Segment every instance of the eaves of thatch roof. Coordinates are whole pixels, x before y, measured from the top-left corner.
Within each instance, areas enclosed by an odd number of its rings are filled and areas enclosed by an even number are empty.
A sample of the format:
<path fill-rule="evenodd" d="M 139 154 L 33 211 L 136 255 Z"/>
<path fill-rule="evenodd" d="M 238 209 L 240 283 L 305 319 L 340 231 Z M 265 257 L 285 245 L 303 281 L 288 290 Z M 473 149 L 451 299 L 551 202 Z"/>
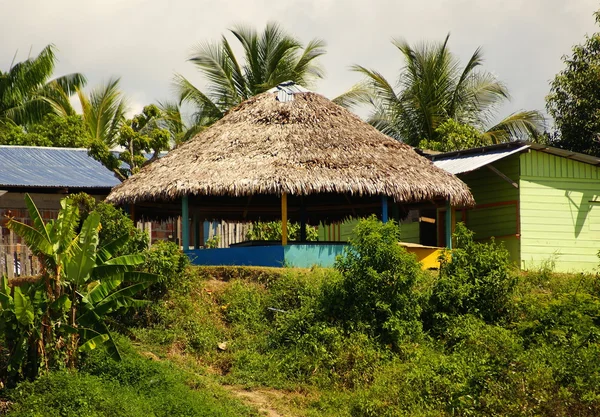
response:
<path fill-rule="evenodd" d="M 290 100 L 280 100 L 277 93 L 267 92 L 251 98 L 228 112 L 225 117 L 192 139 L 145 167 L 138 173 L 114 188 L 107 200 L 119 204 L 174 200 L 186 195 L 194 196 L 225 196 L 238 197 L 262 194 L 279 195 L 286 193 L 293 196 L 335 193 L 363 196 L 385 195 L 400 203 L 440 200 L 449 200 L 454 206 L 469 206 L 475 202 L 467 186 L 455 176 L 436 167 L 427 159 L 419 155 L 410 147 L 383 134 L 350 112 L 318 94 L 309 92 L 296 92 Z"/>

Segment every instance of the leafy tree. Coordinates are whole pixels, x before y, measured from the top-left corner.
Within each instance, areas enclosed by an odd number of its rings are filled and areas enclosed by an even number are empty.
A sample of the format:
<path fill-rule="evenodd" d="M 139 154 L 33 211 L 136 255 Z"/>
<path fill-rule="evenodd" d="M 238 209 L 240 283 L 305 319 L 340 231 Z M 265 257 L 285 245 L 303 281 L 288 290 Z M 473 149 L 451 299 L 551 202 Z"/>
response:
<path fill-rule="evenodd" d="M 82 148 L 86 147 L 89 141 L 82 119 L 79 115 L 61 116 L 51 113 L 44 116 L 41 122 L 30 125 L 26 131 L 22 126 L 12 125 L 7 125 L 2 129 L 0 129 L 0 144 L 5 145 L 38 146 L 67 147 Z"/>
<path fill-rule="evenodd" d="M 492 144 L 486 141 L 486 136 L 474 127 L 470 125 L 462 124 L 452 119 L 448 119 L 437 127 L 435 132 L 437 136 L 437 141 L 431 140 L 422 140 L 419 144 L 419 148 L 442 152 L 446 152 L 484 146 Z"/>
<path fill-rule="evenodd" d="M 587 36 L 584 43 L 573 47 L 573 55 L 562 57 L 566 68 L 555 77 L 551 84 L 551 90 L 547 98 L 547 111 L 553 117 L 556 129 L 551 136 L 553 144 L 568 150 L 600 156 L 600 33 L 596 33 L 591 36 Z M 595 13 L 596 22 L 600 24 L 600 12 Z"/>
<path fill-rule="evenodd" d="M 0 145 L 27 146 L 40 146 L 44 147 L 53 146 L 52 142 L 49 138 L 36 133 L 29 133 L 21 126 L 13 124 L 6 124 L 0 128 Z"/>
<path fill-rule="evenodd" d="M 231 30 L 243 50 L 244 62 L 240 64 L 240 59 L 234 54 L 233 47 L 225 36 L 217 43 L 207 43 L 199 45 L 189 59 L 200 71 L 207 81 L 207 87 L 204 92 L 197 88 L 187 79 L 178 73 L 175 77 L 175 85 L 181 102 L 191 104 L 195 109 L 193 126 L 207 126 L 219 119 L 231 108 L 254 95 L 261 93 L 285 81 L 291 80 L 300 85 L 309 86 L 315 79 L 323 77 L 323 72 L 314 61 L 325 53 L 325 43 L 318 39 L 313 39 L 305 46 L 297 39 L 286 32 L 277 23 L 268 23 L 263 32 L 259 34 L 256 30 L 245 26 L 238 26 Z"/>
<path fill-rule="evenodd" d="M 435 44 L 421 44 L 414 47 L 401 40 L 394 40 L 393 44 L 399 49 L 404 58 L 405 66 L 400 75 L 397 89 L 378 71 L 355 65 L 353 69 L 366 77 L 362 89 L 358 87 L 350 92 L 350 102 L 361 100 L 369 103 L 373 110 L 369 122 L 386 134 L 416 147 L 422 139 L 438 143 L 444 138 L 437 128 L 450 118 L 463 125 L 469 125 L 482 132 L 483 142 L 498 143 L 517 138 L 535 139 L 543 125 L 543 117 L 538 111 L 525 111 L 514 113 L 497 123 L 493 123 L 494 117 L 499 106 L 510 98 L 506 86 L 490 73 L 480 69 L 483 62 L 481 48 L 476 50 L 465 66 L 461 68 L 459 61 L 448 49 L 448 35 L 444 42 Z"/>
<path fill-rule="evenodd" d="M 53 45 L 49 45 L 41 51 L 39 55 L 21 62 L 13 63 L 6 72 L 0 71 L 0 128 L 8 124 L 25 125 L 41 121 L 46 114 L 53 113 L 65 116 L 74 115 L 75 112 L 70 103 L 70 97 L 76 89 L 85 85 L 85 77 L 81 74 L 75 73 L 51 79 L 56 63 L 55 49 Z"/>
<path fill-rule="evenodd" d="M 82 148 L 87 147 L 89 140 L 81 115 L 72 115 L 62 116 L 54 114 L 48 114 L 43 118 L 42 122 L 31 126 L 28 130 L 28 134 L 37 134 L 48 139 L 52 147 L 63 147 Z"/>
<path fill-rule="evenodd" d="M 139 306 L 144 302 L 132 299 L 133 295 L 149 286 L 156 276 L 133 271 L 134 267 L 143 263 L 144 259 L 139 255 L 125 255 L 117 257 L 113 255 L 127 239 L 127 234 L 105 245 L 99 246 L 100 214 L 93 212 L 80 224 L 78 206 L 69 199 L 63 199 L 57 220 L 44 223 L 34 202 L 26 194 L 26 202 L 32 222 L 32 226 L 10 219 L 8 227 L 22 237 L 42 264 L 41 276 L 32 282 L 10 289 L 5 276 L 0 282 L 0 336 L 9 353 L 8 380 L 12 383 L 23 377 L 35 378 L 41 369 L 46 371 L 64 366 L 74 367 L 79 353 L 104 345 L 114 359 L 120 359 L 119 352 L 104 321 L 106 314 L 125 308 Z M 127 287 L 118 289 L 122 282 L 133 283 Z"/>
<path fill-rule="evenodd" d="M 450 319 L 460 315 L 471 314 L 489 323 L 497 323 L 504 317 L 510 308 L 511 298 L 516 282 L 511 272 L 509 253 L 502 244 L 496 244 L 493 240 L 489 243 L 478 243 L 473 240 L 474 233 L 466 228 L 463 223 L 457 223 L 453 238 L 456 242 L 455 247 L 451 253 L 448 251 L 440 256 L 440 264 L 439 277 L 433 286 L 429 309 L 426 315 L 426 322 L 434 331 L 443 332 Z"/>
<path fill-rule="evenodd" d="M 421 334 L 420 309 L 414 288 L 421 274 L 420 265 L 413 254 L 409 254 L 405 249 L 397 244 L 400 240 L 400 229 L 394 221 L 383 223 L 373 217 L 361 220 L 356 227 L 348 249 L 336 260 L 335 267 L 343 276 L 338 289 L 328 296 L 336 300 L 337 304 L 332 314 L 343 322 L 352 330 L 361 329 L 386 344 L 392 344 L 398 348 L 402 343 L 419 338 Z"/>
<path fill-rule="evenodd" d="M 100 161 L 108 168 L 114 171 L 122 180 L 139 171 L 141 167 L 157 159 L 161 152 L 169 149 L 172 136 L 164 122 L 161 110 L 155 105 L 144 106 L 143 112 L 121 123 L 119 129 L 114 138 L 116 144 L 124 150 L 114 153 L 107 142 L 98 140 L 91 142 L 90 154 Z"/>

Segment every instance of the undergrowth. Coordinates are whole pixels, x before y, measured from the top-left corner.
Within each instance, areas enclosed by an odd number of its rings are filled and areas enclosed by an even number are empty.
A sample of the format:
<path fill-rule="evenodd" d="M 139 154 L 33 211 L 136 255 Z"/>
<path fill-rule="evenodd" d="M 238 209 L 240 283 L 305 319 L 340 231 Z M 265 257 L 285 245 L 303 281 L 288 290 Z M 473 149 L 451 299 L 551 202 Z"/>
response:
<path fill-rule="evenodd" d="M 129 325 L 138 351 L 150 351 L 161 360 L 155 362 L 140 358 L 119 364 L 110 363 L 101 358 L 87 361 L 75 380 L 94 391 L 95 377 L 115 385 L 119 392 L 107 402 L 116 408 L 146 410 L 146 402 L 167 409 L 182 400 L 192 387 L 197 403 L 211 400 L 202 394 L 211 384 L 240 386 L 250 389 L 281 389 L 291 415 L 368 417 L 375 416 L 600 416 L 600 282 L 597 275 L 556 274 L 547 269 L 525 273 L 511 270 L 502 246 L 474 244 L 466 231 L 457 241 L 459 249 L 455 265 L 445 264 L 439 273 L 421 272 L 415 259 L 394 243 L 395 224 L 383 225 L 365 222 L 351 250 L 335 269 L 186 268 L 150 307 L 144 319 Z M 50 382 L 44 379 L 20 387 L 25 394 L 18 404 L 45 402 L 42 388 Z M 229 400 L 223 400 L 221 415 L 252 415 Z M 63 374 L 56 374 L 59 393 L 67 379 Z M 142 397 L 128 400 L 134 394 Z"/>
<path fill-rule="evenodd" d="M 184 292 L 171 291 L 169 297 L 156 305 L 159 319 L 152 327 L 133 329 L 141 343 L 189 368 L 206 369 L 220 383 L 304 393 L 307 399 L 292 401 L 301 414 L 311 416 L 455 416 L 483 415 L 520 416 L 591 416 L 600 415 L 600 288 L 597 276 L 556 274 L 546 270 L 524 273 L 511 270 L 502 246 L 466 243 L 462 245 L 465 260 L 476 255 L 484 274 L 477 275 L 466 263 L 442 270 L 440 275 L 419 271 L 412 257 L 385 244 L 376 251 L 362 252 L 354 266 L 351 255 L 339 269 L 279 270 L 276 275 L 243 271 L 244 280 L 219 270 L 213 275 L 205 269 L 197 269 L 190 288 Z M 370 225 L 364 233 L 378 235 L 396 232 Z M 468 301 L 451 309 L 451 301 L 462 294 L 468 295 Z M 366 256 L 374 260 L 370 266 L 363 263 Z M 389 286 L 399 280 L 404 286 Z M 364 242 L 373 243 L 363 235 Z"/>

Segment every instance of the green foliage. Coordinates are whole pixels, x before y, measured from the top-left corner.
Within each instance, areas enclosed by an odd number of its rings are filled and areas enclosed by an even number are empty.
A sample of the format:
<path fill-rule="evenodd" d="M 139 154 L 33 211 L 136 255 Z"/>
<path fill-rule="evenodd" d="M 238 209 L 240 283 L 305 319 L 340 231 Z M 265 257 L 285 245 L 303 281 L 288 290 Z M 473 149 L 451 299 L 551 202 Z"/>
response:
<path fill-rule="evenodd" d="M 496 323 L 488 323 L 476 314 L 456 314 L 445 318 L 443 333 L 430 332 L 415 343 L 404 343 L 401 353 L 384 345 L 380 334 L 373 334 L 371 327 L 339 320 L 334 307 L 340 303 L 339 290 L 346 277 L 339 272 L 327 269 L 302 270 L 284 269 L 277 274 L 258 273 L 257 268 L 220 268 L 198 268 L 199 277 L 191 277 L 188 290 L 170 292 L 166 299 L 160 300 L 160 321 L 148 329 L 134 329 L 138 342 L 169 355 L 183 351 L 181 362 L 201 362 L 200 369 L 208 365 L 218 382 L 261 388 L 270 387 L 284 389 L 289 402 L 300 408 L 298 415 L 351 416 L 466 416 L 472 415 L 595 416 L 600 412 L 600 384 L 599 303 L 600 285 L 597 277 L 534 272 L 522 275 L 511 294 L 511 313 Z M 428 307 L 431 288 L 421 283 L 413 288 L 413 298 Z M 225 350 L 216 348 L 221 342 L 227 342 Z"/>
<path fill-rule="evenodd" d="M 364 90 L 363 97 L 357 100 L 365 102 L 374 109 L 368 121 L 386 134 L 417 147 L 420 141 L 425 140 L 435 143 L 440 142 L 444 144 L 443 131 L 437 131 L 438 127 L 449 119 L 483 132 L 482 142 L 498 143 L 517 138 L 535 138 L 543 128 L 543 117 L 538 111 L 523 111 L 509 115 L 498 123 L 493 124 L 498 109 L 509 97 L 507 88 L 492 73 L 481 70 L 483 59 L 481 48 L 477 49 L 463 68 L 456 56 L 449 51 L 448 44 L 449 36 L 442 42 L 431 44 L 426 42 L 413 47 L 403 40 L 394 40 L 393 45 L 397 47 L 403 56 L 405 65 L 398 79 L 397 89 L 377 71 L 357 65 L 353 69 L 364 75 L 366 80 L 354 90 Z"/>
<path fill-rule="evenodd" d="M 478 243 L 473 240 L 473 232 L 469 231 L 462 223 L 458 223 L 454 237 L 455 247 L 451 253 L 447 252 L 440 256 L 440 268 L 439 277 L 432 290 L 428 314 L 429 318 L 429 327 L 438 330 L 443 329 L 446 320 L 457 315 L 471 314 L 491 323 L 495 323 L 505 317 L 510 307 L 511 298 L 515 284 L 515 279 L 511 273 L 509 255 L 508 251 L 502 246 L 494 243 Z"/>
<path fill-rule="evenodd" d="M 23 378 L 36 378 L 41 366 L 46 371 L 66 366 L 75 367 L 79 353 L 92 350 L 99 346 L 104 346 L 113 358 L 120 359 L 120 354 L 104 321 L 107 315 L 127 308 L 142 306 L 144 302 L 132 298 L 136 293 L 148 287 L 155 277 L 147 273 L 134 272 L 134 266 L 142 264 L 143 258 L 138 255 L 114 256 L 127 239 L 122 238 L 100 245 L 100 215 L 93 210 L 81 223 L 77 205 L 70 199 L 63 199 L 57 219 L 45 224 L 31 198 L 26 194 L 26 202 L 32 222 L 31 226 L 11 219 L 6 225 L 20 236 L 42 263 L 41 277 L 34 283 L 10 289 L 4 276 L 1 281 L 0 290 L 1 311 L 3 323 L 0 327 L 0 342 L 7 347 L 9 365 L 1 377 L 10 385 Z M 124 281 L 131 285 L 119 288 Z"/>
<path fill-rule="evenodd" d="M 110 133 L 104 133 L 99 137 L 94 137 L 90 144 L 90 155 L 101 162 L 109 169 L 115 172 L 120 178 L 124 179 L 138 172 L 144 166 L 158 158 L 161 152 L 169 150 L 171 142 L 171 133 L 163 127 L 170 125 L 164 123 L 162 111 L 155 105 L 144 106 L 142 113 L 135 115 L 132 119 L 124 120 L 122 111 L 123 101 L 115 83 L 110 91 L 105 91 L 104 100 L 113 102 L 114 112 L 112 116 L 113 122 Z M 125 149 L 116 155 L 111 150 L 116 144 Z M 96 120 L 90 115 L 90 121 Z"/>
<path fill-rule="evenodd" d="M 257 416 L 257 413 L 229 398 L 222 392 L 206 387 L 203 380 L 181 371 L 169 364 L 153 361 L 130 354 L 120 362 L 113 361 L 105 355 L 93 355 L 88 357 L 79 372 L 56 372 L 42 377 L 34 382 L 25 382 L 4 394 L 11 403 L 9 416 L 50 416 L 73 416 L 92 417 L 115 416 L 131 417 L 162 416 L 213 416 L 218 417 Z"/>
<path fill-rule="evenodd" d="M 98 201 L 86 193 L 79 193 L 71 196 L 71 199 L 78 205 L 81 215 L 82 220 L 85 220 L 91 211 L 99 214 L 102 227 L 99 233 L 100 243 L 102 245 L 116 240 L 123 237 L 125 241 L 115 254 L 117 256 L 142 252 L 148 248 L 149 240 L 149 236 L 145 233 L 137 228 L 129 216 L 121 209 L 102 201 Z"/>
<path fill-rule="evenodd" d="M 335 315 L 353 328 L 361 328 L 374 337 L 380 337 L 382 342 L 398 346 L 405 342 L 418 339 L 421 333 L 420 308 L 415 295 L 414 287 L 421 274 L 420 266 L 415 257 L 398 244 L 400 240 L 400 228 L 395 222 L 381 223 L 374 217 L 359 222 L 350 241 L 350 246 L 342 257 L 338 258 L 335 267 L 343 276 L 339 286 L 330 296 L 336 299 Z"/>
<path fill-rule="evenodd" d="M 44 117 L 41 123 L 33 125 L 28 128 L 28 134 L 36 134 L 48 139 L 52 147 L 63 147 L 82 148 L 87 147 L 89 140 L 87 133 L 84 127 L 82 117 L 78 115 L 61 116 L 54 114 L 49 114 Z"/>
<path fill-rule="evenodd" d="M 119 154 L 118 159 L 127 165 L 127 168 L 121 168 L 119 171 L 124 178 L 126 178 L 138 172 L 145 165 L 157 159 L 162 151 L 170 150 L 170 133 L 159 125 L 162 114 L 159 108 L 154 105 L 144 106 L 142 113 L 136 115 L 131 119 L 126 121 L 119 131 L 118 142 L 125 150 Z M 148 154 L 152 154 L 150 158 L 145 157 Z"/>
<path fill-rule="evenodd" d="M 0 130 L 11 124 L 24 126 L 40 122 L 45 115 L 53 113 L 65 116 L 75 115 L 75 113 L 70 103 L 70 97 L 76 89 L 85 85 L 86 79 L 82 74 L 75 73 L 62 76 L 51 79 L 57 62 L 54 45 L 48 45 L 35 57 L 31 57 L 23 61 L 11 64 L 10 68 L 4 72 L 0 69 Z"/>
<path fill-rule="evenodd" d="M 184 254 L 179 246 L 173 242 L 163 241 L 158 241 L 143 253 L 145 260 L 143 268 L 146 271 L 159 277 L 158 280 L 147 290 L 151 293 L 144 298 L 156 299 L 164 295 L 168 291 L 176 288 L 180 289 L 185 283 L 186 269 L 190 264 L 189 258 Z"/>
<path fill-rule="evenodd" d="M 218 235 L 214 235 L 206 240 L 204 247 L 208 249 L 218 248 L 219 246 L 220 240 L 220 236 Z"/>
<path fill-rule="evenodd" d="M 596 33 L 586 37 L 584 43 L 573 47 L 572 55 L 563 57 L 565 69 L 555 76 L 551 84 L 551 90 L 546 99 L 548 113 L 553 117 L 556 130 L 552 136 L 552 144 L 568 150 L 600 156 L 600 144 L 596 133 L 600 131 L 600 62 L 600 33 Z M 596 22 L 600 24 L 600 13 L 596 12 Z"/>
<path fill-rule="evenodd" d="M 50 139 L 36 133 L 27 133 L 22 126 L 12 124 L 8 124 L 0 127 L 0 145 L 27 146 L 53 146 L 53 145 Z"/>
<path fill-rule="evenodd" d="M 437 127 L 435 131 L 436 135 L 436 140 L 422 140 L 418 146 L 419 148 L 441 152 L 447 152 L 485 146 L 492 144 L 486 140 L 486 137 L 477 129 L 470 125 L 460 123 L 452 119 L 448 119 Z"/>
<path fill-rule="evenodd" d="M 255 222 L 247 233 L 246 238 L 248 240 L 271 240 L 280 241 L 282 237 L 282 221 L 274 221 L 272 222 Z M 300 224 L 287 221 L 288 239 L 290 240 L 300 240 Z M 318 231 L 317 227 L 307 225 L 306 227 L 307 241 L 316 241 L 318 238 Z"/>
<path fill-rule="evenodd" d="M 25 129 L 20 126 L 10 124 L 0 128 L 0 144 L 5 145 L 61 147 L 69 147 L 82 148 L 86 147 L 88 143 L 88 139 L 81 117 L 77 115 L 61 116 L 51 113 L 44 116 L 40 123 L 32 124 Z"/>

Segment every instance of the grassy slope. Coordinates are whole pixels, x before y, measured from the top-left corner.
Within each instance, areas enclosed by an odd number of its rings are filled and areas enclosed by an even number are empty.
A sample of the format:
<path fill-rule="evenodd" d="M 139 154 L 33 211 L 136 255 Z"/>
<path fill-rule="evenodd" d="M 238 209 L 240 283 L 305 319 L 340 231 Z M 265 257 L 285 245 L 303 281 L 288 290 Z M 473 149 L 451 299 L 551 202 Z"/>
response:
<path fill-rule="evenodd" d="M 589 416 L 600 415 L 600 303 L 597 276 L 552 274 L 547 271 L 520 275 L 509 318 L 500 326 L 492 326 L 470 316 L 457 318 L 442 338 L 425 337 L 421 342 L 393 351 L 366 336 L 360 329 L 348 330 L 318 319 L 319 301 L 325 288 L 340 277 L 332 270 L 195 268 L 187 282 L 146 313 L 133 318 L 132 339 L 119 338 L 127 360 L 116 364 L 98 352 L 86 360 L 79 374 L 57 373 L 31 384 L 24 384 L 10 394 L 14 416 L 79 415 L 156 416 L 258 416 L 256 408 L 270 416 L 448 416 L 452 415 Z M 436 276 L 429 274 L 418 283 L 418 296 L 425 296 Z"/>
<path fill-rule="evenodd" d="M 408 346 L 398 353 L 370 339 L 358 330 L 349 332 L 314 319 L 323 286 L 337 279 L 335 272 L 326 270 L 241 270 L 197 269 L 198 278 L 181 294 L 173 294 L 154 309 L 154 326 L 133 329 L 141 351 L 150 351 L 163 359 L 221 385 L 258 391 L 265 401 L 285 415 L 330 416 L 416 416 L 475 415 L 485 412 L 497 415 L 597 415 L 600 411 L 600 351 L 597 343 L 599 303 L 597 279 L 592 276 L 551 274 L 546 271 L 520 275 L 510 319 L 501 326 L 491 326 L 469 316 L 457 319 L 444 337 L 437 339 L 427 337 L 419 344 Z M 419 285 L 421 294 L 426 293 L 434 276 L 429 274 Z M 226 350 L 217 348 L 225 341 Z"/>

